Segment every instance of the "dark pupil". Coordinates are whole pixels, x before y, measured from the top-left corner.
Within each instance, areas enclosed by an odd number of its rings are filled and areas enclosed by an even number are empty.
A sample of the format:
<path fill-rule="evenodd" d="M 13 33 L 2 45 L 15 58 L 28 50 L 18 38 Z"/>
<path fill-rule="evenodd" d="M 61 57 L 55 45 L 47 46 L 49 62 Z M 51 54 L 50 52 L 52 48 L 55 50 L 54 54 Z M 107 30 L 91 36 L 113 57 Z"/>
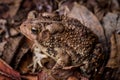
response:
<path fill-rule="evenodd" d="M 38 34 L 38 29 L 34 28 L 33 28 L 31 30 L 33 34 Z"/>

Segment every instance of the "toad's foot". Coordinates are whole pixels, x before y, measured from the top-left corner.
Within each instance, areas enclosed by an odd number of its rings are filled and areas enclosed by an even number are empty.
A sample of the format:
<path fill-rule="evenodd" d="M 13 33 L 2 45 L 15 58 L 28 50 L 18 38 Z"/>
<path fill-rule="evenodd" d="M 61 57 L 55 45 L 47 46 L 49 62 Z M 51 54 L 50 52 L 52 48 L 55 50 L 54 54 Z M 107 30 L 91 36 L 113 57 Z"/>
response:
<path fill-rule="evenodd" d="M 41 53 L 41 51 L 39 47 L 35 46 L 33 52 L 34 54 L 33 59 L 33 63 L 31 63 L 28 67 L 28 68 L 32 66 L 33 67 L 32 72 L 34 73 L 37 68 L 37 64 L 41 69 L 43 66 L 41 62 L 41 61 L 43 58 L 47 58 L 48 56 L 43 53 Z"/>
<path fill-rule="evenodd" d="M 43 58 L 47 58 L 47 56 L 43 54 L 39 53 L 40 54 L 36 53 L 38 54 L 34 53 L 36 54 L 33 56 L 33 62 L 27 67 L 30 68 L 32 66 L 33 67 L 32 72 L 34 73 L 37 68 L 37 64 L 41 69 L 43 66 L 41 62 L 41 61 Z"/>

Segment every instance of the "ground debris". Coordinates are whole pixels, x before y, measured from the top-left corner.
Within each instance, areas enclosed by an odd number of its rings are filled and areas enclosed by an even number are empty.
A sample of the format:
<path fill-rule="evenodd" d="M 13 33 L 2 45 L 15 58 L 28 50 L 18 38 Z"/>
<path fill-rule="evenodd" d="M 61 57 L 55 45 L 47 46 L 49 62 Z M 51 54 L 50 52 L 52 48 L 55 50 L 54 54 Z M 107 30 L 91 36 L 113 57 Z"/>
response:
<path fill-rule="evenodd" d="M 1 58 L 7 62 L 9 64 L 10 64 L 13 58 L 16 53 L 16 52 L 19 47 L 21 41 L 23 37 L 24 36 L 18 36 L 20 37 L 13 38 L 9 38 L 8 42 L 5 44 L 3 54 Z"/>
<path fill-rule="evenodd" d="M 22 79 L 29 80 L 56 80 L 56 77 L 62 78 L 62 80 L 89 80 L 88 77 L 84 77 L 80 72 L 80 69 L 76 69 L 76 67 L 66 67 L 65 70 L 58 69 L 51 72 L 51 70 L 55 63 L 52 59 L 44 60 L 43 61 L 45 67 L 46 68 L 36 73 L 31 73 L 30 70 L 32 68 L 28 68 L 32 60 L 33 52 L 32 46 L 34 42 L 25 38 L 21 33 L 19 29 L 22 22 L 23 24 L 27 18 L 27 17 L 32 20 L 33 19 L 37 17 L 32 15 L 33 16 L 28 17 L 29 13 L 29 12 L 34 11 L 40 13 L 40 14 L 36 14 L 40 19 L 40 15 L 45 12 L 47 14 L 55 13 L 60 15 L 64 15 L 70 17 L 78 19 L 81 23 L 90 29 L 98 36 L 100 41 L 103 45 L 104 53 L 106 54 L 106 58 L 105 60 L 106 62 L 99 73 L 96 75 L 94 80 L 120 80 L 120 1 L 118 0 L 0 0 L 0 80 L 11 80 L 13 79 L 18 80 Z M 23 29 L 26 33 L 27 31 L 29 35 L 29 36 L 33 36 L 33 34 L 28 32 L 27 27 Z M 54 76 L 49 73 L 55 74 L 55 76 Z M 36 38 L 35 36 L 32 40 Z"/>

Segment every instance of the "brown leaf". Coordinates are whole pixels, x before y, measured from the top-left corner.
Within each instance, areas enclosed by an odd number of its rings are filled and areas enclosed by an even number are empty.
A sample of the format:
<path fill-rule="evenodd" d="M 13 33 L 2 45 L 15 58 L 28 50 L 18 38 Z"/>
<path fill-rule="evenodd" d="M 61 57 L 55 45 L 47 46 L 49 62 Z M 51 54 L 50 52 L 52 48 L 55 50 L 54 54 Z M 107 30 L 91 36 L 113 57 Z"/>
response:
<path fill-rule="evenodd" d="M 114 34 L 113 34 L 111 38 L 111 49 L 110 58 L 107 65 L 108 67 L 113 68 L 120 67 L 120 35 Z"/>
<path fill-rule="evenodd" d="M 34 6 L 36 5 L 32 2 L 36 0 L 31 1 L 29 0 L 24 0 L 24 4 L 23 2 L 22 6 L 24 8 L 30 9 Z"/>
<path fill-rule="evenodd" d="M 7 0 L 2 0 L 0 1 L 1 4 L 4 4 L 4 6 L 2 6 L 4 8 L 1 10 L 2 11 L 2 14 L 0 16 L 2 16 L 4 18 L 12 17 L 15 16 L 16 13 L 16 14 L 19 8 L 20 4 L 22 0 L 9 0 L 8 2 Z M 0 7 L 2 7 L 0 6 Z M 5 7 L 6 6 L 6 7 Z"/>
<path fill-rule="evenodd" d="M 0 6 L 0 18 L 8 18 L 9 17 L 8 10 L 9 12 L 9 8 L 7 4 L 3 3 L 1 3 Z"/>
<path fill-rule="evenodd" d="M 32 68 L 28 68 L 28 67 L 32 62 L 32 54 L 29 50 L 27 53 L 24 53 L 22 54 L 21 58 L 22 57 L 20 60 L 20 63 L 18 59 L 18 64 L 16 60 L 16 65 L 14 67 L 18 69 L 18 70 L 21 74 L 30 73 L 32 72 L 30 72 Z M 20 51 L 20 53 L 21 53 L 21 52 Z M 19 53 L 19 55 L 20 55 L 20 54 Z M 23 55 L 24 54 L 24 57 Z M 16 59 L 17 61 L 17 58 Z"/>
<path fill-rule="evenodd" d="M 6 41 L 2 42 L 0 44 L 0 57 L 3 53 L 1 52 L 3 52 L 5 44 L 6 44 Z"/>
<path fill-rule="evenodd" d="M 18 36 L 20 37 L 10 38 L 9 39 L 9 40 L 5 45 L 2 57 L 3 61 L 4 60 L 9 64 L 10 64 L 14 56 L 17 49 L 18 48 L 23 37 L 24 36 Z"/>
<path fill-rule="evenodd" d="M 111 52 L 110 54 L 108 52 L 107 55 L 109 58 L 109 54 L 110 56 L 110 58 L 108 62 L 108 66 L 111 67 L 109 66 L 113 67 L 117 66 L 115 65 L 116 63 L 114 54 L 115 55 L 119 55 L 119 50 L 116 50 L 120 47 L 118 46 L 117 48 L 117 44 L 120 42 L 116 42 L 118 38 L 114 37 L 112 38 L 112 42 L 110 41 L 110 39 L 112 35 L 113 34 L 114 34 L 118 33 L 119 35 L 120 29 L 120 18 L 118 14 L 114 13 L 107 13 L 107 14 L 103 19 L 103 21 L 102 19 L 105 34 L 106 38 L 106 46 L 109 50 L 107 51 L 110 51 L 110 46 L 111 48 Z M 112 46 L 113 47 L 111 47 L 110 42 L 112 43 Z M 113 57 L 114 55 L 114 59 Z"/>
<path fill-rule="evenodd" d="M 17 52 L 17 54 L 14 58 L 13 56 L 14 60 L 10 63 L 15 63 L 13 65 L 15 66 L 12 66 L 16 69 L 21 66 L 19 66 L 19 65 L 22 60 L 23 56 L 25 56 L 25 55 L 28 51 L 30 47 L 29 48 L 28 42 L 24 39 L 23 41 L 22 39 L 22 44 L 19 48 Z"/>
<path fill-rule="evenodd" d="M 15 63 L 13 65 L 14 68 L 19 70 L 20 73 L 26 73 L 30 72 L 30 69 L 28 67 L 32 62 L 32 56 L 33 56 L 31 51 L 29 49 L 32 47 L 33 43 L 33 42 L 28 39 L 24 37 L 22 40 L 22 44 L 19 48 L 17 52 L 16 58 L 15 56 L 14 59 L 11 63 Z"/>
<path fill-rule="evenodd" d="M 9 65 L 7 65 L 1 58 L 0 60 L 0 74 L 1 74 L 12 79 L 20 80 L 20 74 L 12 69 Z"/>
<path fill-rule="evenodd" d="M 12 79 L 0 74 L 0 80 L 12 80 Z"/>
<path fill-rule="evenodd" d="M 38 75 L 38 80 L 57 80 L 51 76 L 50 71 L 42 70 L 44 71 L 41 71 Z"/>
<path fill-rule="evenodd" d="M 94 80 L 120 80 L 120 67 L 116 68 L 112 68 L 106 67 L 104 70 L 104 71 L 101 76 L 102 77 L 100 77 L 97 79 Z"/>
<path fill-rule="evenodd" d="M 19 8 L 20 4 L 22 0 L 14 0 L 10 3 L 13 5 L 9 5 L 9 11 L 8 12 L 10 16 L 11 17 L 15 16 Z"/>
<path fill-rule="evenodd" d="M 0 19 L 0 27 L 3 31 L 2 30 L 1 34 L 5 32 L 5 37 L 8 38 L 9 36 L 8 27 L 7 29 L 6 23 L 7 25 L 7 20 L 3 19 Z"/>
<path fill-rule="evenodd" d="M 11 36 L 15 36 L 19 34 L 19 32 L 13 28 L 10 28 L 10 34 Z"/>
<path fill-rule="evenodd" d="M 21 79 L 28 80 L 38 80 L 38 76 L 36 75 L 26 74 L 28 75 L 24 75 L 20 76 L 23 78 Z"/>
<path fill-rule="evenodd" d="M 67 80 L 84 80 L 88 80 L 88 78 L 86 78 L 80 75 L 79 77 L 81 78 L 78 79 L 78 78 L 74 76 L 70 76 Z"/>
<path fill-rule="evenodd" d="M 76 77 L 72 76 L 67 79 L 68 80 L 78 80 Z"/>
<path fill-rule="evenodd" d="M 115 32 L 116 33 L 118 31 L 120 31 L 120 18 L 118 14 L 114 13 L 107 13 L 105 17 L 103 18 L 102 23 L 103 21 L 103 25 L 105 32 L 105 34 L 108 40 L 110 41 L 110 39 L 111 35 Z"/>
<path fill-rule="evenodd" d="M 15 0 L 0 0 L 0 3 L 7 3 L 8 4 L 14 1 Z"/>
<path fill-rule="evenodd" d="M 41 12 L 52 12 L 54 8 L 55 9 L 57 6 L 56 5 L 56 1 L 46 0 L 36 0 L 32 1 L 36 4 L 37 11 L 38 10 Z M 54 7 L 53 8 L 53 6 L 54 6 Z"/>

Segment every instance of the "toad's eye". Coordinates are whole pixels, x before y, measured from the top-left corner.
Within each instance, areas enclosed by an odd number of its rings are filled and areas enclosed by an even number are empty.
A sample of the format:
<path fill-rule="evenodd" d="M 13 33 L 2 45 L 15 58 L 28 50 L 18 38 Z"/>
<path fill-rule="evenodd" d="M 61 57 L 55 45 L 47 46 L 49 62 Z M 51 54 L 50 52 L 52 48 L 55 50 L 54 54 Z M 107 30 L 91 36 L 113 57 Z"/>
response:
<path fill-rule="evenodd" d="M 33 34 L 38 34 L 40 30 L 38 27 L 32 27 L 31 30 Z"/>

